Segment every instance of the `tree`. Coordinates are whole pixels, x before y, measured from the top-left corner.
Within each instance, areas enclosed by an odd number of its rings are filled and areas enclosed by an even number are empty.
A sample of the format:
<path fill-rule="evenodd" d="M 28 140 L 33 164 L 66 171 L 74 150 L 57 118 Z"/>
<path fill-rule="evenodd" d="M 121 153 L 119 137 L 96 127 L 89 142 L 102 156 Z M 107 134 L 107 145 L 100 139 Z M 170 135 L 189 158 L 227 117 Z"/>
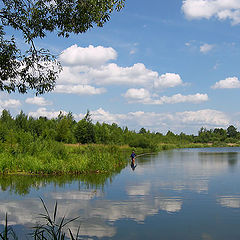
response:
<path fill-rule="evenodd" d="M 142 128 L 139 130 L 139 134 L 146 134 L 147 132 L 145 128 Z"/>
<path fill-rule="evenodd" d="M 15 127 L 15 123 L 14 120 L 11 115 L 9 111 L 5 109 L 2 112 L 0 119 L 1 122 L 9 129 L 13 129 Z"/>
<path fill-rule="evenodd" d="M 71 33 L 77 34 L 85 32 L 95 26 L 102 27 L 110 18 L 111 13 L 115 10 L 119 11 L 124 5 L 125 0 L 2 0 L 0 14 L 0 90 L 10 92 L 17 91 L 21 93 L 25 93 L 31 89 L 36 91 L 36 94 L 42 94 L 50 91 L 54 89 L 55 83 L 61 68 L 55 57 L 47 50 L 42 48 L 38 49 L 33 41 L 38 38 L 42 39 L 46 37 L 48 32 L 56 32 L 58 36 L 69 37 Z M 23 38 L 28 45 L 28 50 L 23 52 L 18 48 L 14 35 L 10 40 L 6 36 L 6 32 L 10 27 L 22 33 Z"/>
<path fill-rule="evenodd" d="M 70 143 L 74 142 L 74 135 L 72 131 L 73 125 L 75 121 L 74 122 L 74 118 L 71 112 L 69 112 L 66 116 L 64 115 L 60 112 L 60 113 L 57 120 L 56 133 L 56 140 L 61 142 Z"/>
<path fill-rule="evenodd" d="M 110 135 L 110 142 L 113 144 L 123 144 L 124 141 L 123 136 L 123 131 L 121 127 L 119 127 L 116 123 L 112 123 L 112 125 L 109 125 Z"/>
<path fill-rule="evenodd" d="M 207 128 L 202 127 L 198 133 L 198 137 L 197 140 L 202 143 L 207 143 L 211 142 L 212 132 L 214 131 L 210 130 L 205 129 Z"/>
<path fill-rule="evenodd" d="M 231 138 L 235 138 L 236 137 L 238 132 L 237 133 L 237 128 L 232 125 L 230 125 L 227 129 L 227 136 Z"/>
<path fill-rule="evenodd" d="M 227 137 L 227 131 L 225 129 L 221 128 L 215 128 L 213 131 L 214 134 L 216 139 L 219 141 L 225 141 L 225 140 Z"/>
<path fill-rule="evenodd" d="M 86 144 L 87 143 L 94 143 L 95 141 L 95 137 L 94 124 L 92 123 L 91 116 L 88 110 L 87 113 L 84 118 L 77 123 L 75 131 L 75 136 L 78 143 Z"/>
<path fill-rule="evenodd" d="M 108 126 L 108 124 L 104 123 L 100 124 L 98 121 L 95 125 L 95 135 L 96 143 L 107 144 L 109 143 L 110 137 L 110 130 Z"/>
<path fill-rule="evenodd" d="M 17 127 L 18 128 L 24 131 L 28 131 L 28 116 L 26 114 L 25 115 L 21 109 L 21 112 L 17 115 L 15 119 L 15 123 Z"/>

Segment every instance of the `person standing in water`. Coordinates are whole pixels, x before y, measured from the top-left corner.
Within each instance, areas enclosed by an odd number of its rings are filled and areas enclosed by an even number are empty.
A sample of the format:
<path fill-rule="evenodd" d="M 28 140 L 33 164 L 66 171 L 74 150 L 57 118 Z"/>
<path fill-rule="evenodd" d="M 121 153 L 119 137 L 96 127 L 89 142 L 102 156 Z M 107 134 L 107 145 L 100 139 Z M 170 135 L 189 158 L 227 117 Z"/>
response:
<path fill-rule="evenodd" d="M 134 165 L 135 162 L 135 159 L 136 155 L 134 151 L 132 151 L 132 153 L 130 157 L 131 157 L 131 161 Z"/>
<path fill-rule="evenodd" d="M 131 157 L 131 167 L 133 171 L 134 171 L 137 165 L 135 165 L 135 159 L 136 155 L 134 151 L 132 151 L 132 153 L 130 157 Z"/>

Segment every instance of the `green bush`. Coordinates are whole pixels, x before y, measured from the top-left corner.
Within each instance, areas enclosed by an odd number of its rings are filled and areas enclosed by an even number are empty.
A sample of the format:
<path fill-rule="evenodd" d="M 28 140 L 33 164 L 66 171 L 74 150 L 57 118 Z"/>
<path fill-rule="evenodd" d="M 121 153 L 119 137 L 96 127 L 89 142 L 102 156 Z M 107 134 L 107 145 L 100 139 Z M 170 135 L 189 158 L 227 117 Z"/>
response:
<path fill-rule="evenodd" d="M 157 143 L 144 136 L 139 136 L 135 138 L 130 141 L 129 144 L 130 147 L 139 148 L 148 149 L 152 151 L 156 151 L 158 150 L 158 146 Z"/>

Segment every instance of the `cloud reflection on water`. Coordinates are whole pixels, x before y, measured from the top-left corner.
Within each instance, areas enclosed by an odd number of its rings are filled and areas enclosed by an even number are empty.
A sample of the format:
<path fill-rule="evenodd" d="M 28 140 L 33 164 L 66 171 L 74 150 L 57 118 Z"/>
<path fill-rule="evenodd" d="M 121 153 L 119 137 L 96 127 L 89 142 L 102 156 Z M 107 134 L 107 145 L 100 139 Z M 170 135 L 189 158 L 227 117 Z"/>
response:
<path fill-rule="evenodd" d="M 158 213 L 158 209 L 162 209 L 167 211 L 179 208 L 173 207 L 173 202 L 171 202 L 171 206 L 167 204 L 166 199 L 162 204 L 160 199 L 155 200 L 155 206 L 150 201 L 142 200 L 135 202 L 110 202 L 102 201 L 97 203 L 96 206 L 90 206 L 86 203 L 74 203 L 70 202 L 64 203 L 58 203 L 59 209 L 58 216 L 73 216 L 80 212 L 84 212 L 81 223 L 81 235 L 101 238 L 102 237 L 111 237 L 115 235 L 116 231 L 115 227 L 105 223 L 108 221 L 116 221 L 122 219 L 131 219 L 140 223 L 147 217 Z M 36 221 L 37 213 L 42 212 L 42 206 L 38 199 L 37 199 L 26 202 L 9 202 L 2 204 L 0 214 L 1 219 L 5 218 L 5 213 L 8 212 L 9 224 L 12 225 L 23 225 L 30 228 Z M 73 231 L 77 231 L 80 222 L 76 222 L 70 225 Z M 4 225 L 4 220 L 2 220 L 0 223 Z M 176 205 L 179 205 L 177 201 Z M 67 204 L 67 210 L 65 209 Z M 105 208 L 107 204 L 108 208 Z"/>
<path fill-rule="evenodd" d="M 152 216 L 158 214 L 161 210 L 169 213 L 180 212 L 182 205 L 182 199 L 175 197 L 152 197 L 142 195 L 134 198 L 130 194 L 130 199 L 122 201 L 107 200 L 103 198 L 93 200 L 94 198 L 91 191 L 86 191 L 82 192 L 74 192 L 72 196 L 70 192 L 56 193 L 53 192 L 46 195 L 45 197 L 51 200 L 51 204 L 47 203 L 49 209 L 53 210 L 54 200 L 58 200 L 58 216 L 69 216 L 74 217 L 80 215 L 81 219 L 81 235 L 100 238 L 103 237 L 113 237 L 116 232 L 116 228 L 113 224 L 107 224 L 111 222 L 113 223 L 120 220 L 129 219 L 139 223 L 144 223 L 147 216 Z M 21 201 L 10 201 L 2 203 L 0 213 L 1 219 L 4 219 L 5 213 L 8 212 L 9 223 L 13 225 L 23 225 L 30 228 L 35 221 L 38 214 L 43 212 L 43 208 L 39 199 L 26 199 Z M 80 222 L 74 222 L 71 226 L 72 231 L 77 231 Z M 101 196 L 98 193 L 94 196 Z M 0 224 L 4 224 L 3 220 Z"/>
<path fill-rule="evenodd" d="M 133 196 L 139 196 L 137 195 L 144 196 L 149 195 L 151 188 L 151 182 L 145 182 L 147 183 L 137 185 L 133 185 L 127 186 L 127 189 L 126 190 L 128 195 Z"/>
<path fill-rule="evenodd" d="M 238 195 L 232 196 L 234 195 L 230 196 L 232 195 L 228 196 L 221 196 L 217 197 L 217 203 L 221 205 L 222 207 L 235 208 L 240 208 L 240 196 Z"/>

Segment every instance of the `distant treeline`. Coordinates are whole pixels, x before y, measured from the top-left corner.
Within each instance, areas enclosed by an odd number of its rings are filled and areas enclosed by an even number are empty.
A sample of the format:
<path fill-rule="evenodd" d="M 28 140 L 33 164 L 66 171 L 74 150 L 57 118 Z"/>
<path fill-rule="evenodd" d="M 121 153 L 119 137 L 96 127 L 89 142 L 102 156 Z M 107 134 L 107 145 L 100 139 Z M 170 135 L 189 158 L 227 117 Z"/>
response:
<path fill-rule="evenodd" d="M 138 132 L 130 130 L 126 127 L 119 127 L 116 123 L 110 124 L 97 122 L 96 124 L 93 123 L 89 111 L 86 114 L 84 118 L 77 122 L 70 111 L 66 116 L 61 111 L 57 118 L 49 119 L 45 117 L 34 118 L 27 115 L 21 111 L 14 119 L 8 110 L 3 110 L 0 119 L 0 141 L 3 143 L 7 143 L 13 145 L 22 141 L 41 139 L 48 140 L 52 140 L 68 144 L 74 144 L 78 143 L 85 144 L 93 143 L 100 144 L 128 145 L 132 147 L 150 148 L 154 150 L 159 144 L 177 144 L 200 143 L 214 143 L 218 142 L 229 143 L 235 143 L 240 141 L 240 134 L 235 127 L 231 125 L 227 129 L 217 128 L 208 130 L 205 128 L 201 128 L 198 133 L 198 135 L 188 135 L 184 133 L 175 134 L 169 130 L 165 135 L 158 132 L 151 132 L 142 127 Z"/>

